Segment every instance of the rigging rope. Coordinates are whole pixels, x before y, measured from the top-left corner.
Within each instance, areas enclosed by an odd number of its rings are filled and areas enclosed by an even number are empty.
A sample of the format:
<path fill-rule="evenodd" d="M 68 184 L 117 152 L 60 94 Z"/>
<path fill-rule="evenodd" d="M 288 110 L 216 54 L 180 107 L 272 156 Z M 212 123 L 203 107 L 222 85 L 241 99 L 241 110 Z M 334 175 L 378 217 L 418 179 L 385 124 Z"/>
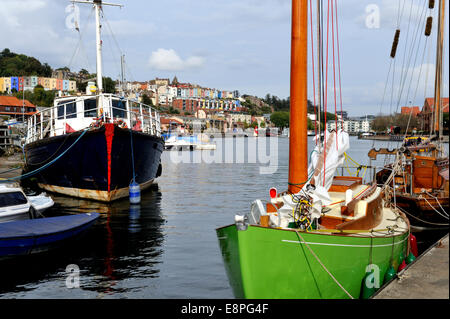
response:
<path fill-rule="evenodd" d="M 328 0 L 327 15 L 327 26 L 326 47 L 326 61 L 325 84 L 324 97 L 325 95 L 324 104 L 324 143 L 323 176 L 323 187 L 325 184 L 326 159 L 327 130 L 327 105 L 328 99 L 327 95 L 328 91 L 328 69 L 329 37 L 329 22 L 330 4 L 330 0 Z"/>
<path fill-rule="evenodd" d="M 83 37 L 87 29 L 86 27 L 81 33 L 78 27 L 77 31 L 78 31 L 79 38 L 78 43 L 74 52 L 69 62 L 68 66 L 69 70 L 72 66 L 73 61 L 78 50 L 78 47 L 82 50 L 84 55 L 85 55 L 87 61 L 88 67 L 89 68 L 91 67 L 89 61 L 88 57 L 85 51 L 84 50 L 82 43 L 83 41 Z M 92 8 L 88 17 L 87 16 L 86 25 L 88 25 L 90 21 L 90 20 L 93 15 L 94 11 L 94 8 Z"/>
<path fill-rule="evenodd" d="M 315 119 L 314 124 L 315 132 L 315 136 L 317 136 L 317 123 L 316 118 L 317 120 L 316 103 L 316 94 L 315 85 L 316 87 L 315 78 L 315 72 L 314 59 L 315 61 L 314 52 L 314 47 L 313 26 L 313 19 L 312 8 L 312 0 L 310 0 L 310 17 L 311 37 L 311 49 L 312 67 L 313 87 L 313 97 L 314 109 Z M 316 146 L 318 142 L 318 139 L 316 139 Z"/>
<path fill-rule="evenodd" d="M 338 5 L 337 0 L 335 0 L 335 4 L 336 22 L 336 31 L 337 49 L 338 65 L 339 83 L 339 87 L 340 105 L 341 115 L 342 129 L 344 129 L 343 126 L 343 109 L 342 96 L 341 79 L 340 60 L 340 52 L 339 37 L 338 18 L 338 11 L 337 7 Z"/>
<path fill-rule="evenodd" d="M 335 114 L 334 112 L 335 118 L 335 124 L 336 144 L 336 150 L 338 150 L 338 135 L 337 114 L 337 110 L 336 89 L 336 82 L 335 61 L 335 48 L 334 44 L 335 40 L 334 33 L 334 16 L 333 11 L 334 13 L 333 1 L 331 1 L 331 14 L 332 34 L 332 45 L 333 65 L 333 80 L 334 94 L 334 98 Z"/>

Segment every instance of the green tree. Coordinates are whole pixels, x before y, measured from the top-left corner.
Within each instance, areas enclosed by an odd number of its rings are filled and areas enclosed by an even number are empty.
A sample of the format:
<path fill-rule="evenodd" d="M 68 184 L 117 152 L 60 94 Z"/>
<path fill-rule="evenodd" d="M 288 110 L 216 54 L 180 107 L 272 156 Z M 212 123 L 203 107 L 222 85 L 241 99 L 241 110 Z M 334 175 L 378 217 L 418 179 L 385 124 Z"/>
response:
<path fill-rule="evenodd" d="M 11 51 L 6 47 L 0 54 L 0 76 L 24 76 L 35 75 L 39 76 L 50 77 L 52 73 L 52 68 L 46 63 L 43 64 L 33 57 L 29 57 L 23 54 L 17 54 Z"/>
<path fill-rule="evenodd" d="M 116 82 L 114 81 L 109 77 L 103 77 L 103 89 L 104 93 L 115 93 L 115 88 Z"/>
<path fill-rule="evenodd" d="M 286 127 L 289 127 L 289 112 L 283 111 L 276 111 L 271 114 L 270 121 L 277 127 L 282 129 Z"/>
<path fill-rule="evenodd" d="M 142 103 L 147 104 L 145 105 L 153 106 L 153 104 L 152 100 L 148 95 L 144 93 L 142 96 Z"/>
<path fill-rule="evenodd" d="M 315 125 L 314 125 L 313 121 L 311 121 L 308 117 L 307 122 L 307 129 L 309 130 L 313 130 L 315 129 Z"/>
<path fill-rule="evenodd" d="M 253 121 L 250 125 L 250 127 L 254 128 L 258 127 L 258 122 L 257 121 Z"/>

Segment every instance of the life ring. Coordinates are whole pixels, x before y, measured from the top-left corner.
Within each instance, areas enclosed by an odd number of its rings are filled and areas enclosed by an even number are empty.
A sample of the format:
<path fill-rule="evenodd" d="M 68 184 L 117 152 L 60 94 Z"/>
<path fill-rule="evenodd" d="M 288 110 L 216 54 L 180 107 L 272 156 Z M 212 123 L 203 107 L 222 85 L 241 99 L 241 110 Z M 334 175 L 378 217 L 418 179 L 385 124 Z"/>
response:
<path fill-rule="evenodd" d="M 120 128 L 128 128 L 128 127 L 125 121 L 121 120 L 117 120 L 116 122 L 115 120 L 115 124 Z"/>

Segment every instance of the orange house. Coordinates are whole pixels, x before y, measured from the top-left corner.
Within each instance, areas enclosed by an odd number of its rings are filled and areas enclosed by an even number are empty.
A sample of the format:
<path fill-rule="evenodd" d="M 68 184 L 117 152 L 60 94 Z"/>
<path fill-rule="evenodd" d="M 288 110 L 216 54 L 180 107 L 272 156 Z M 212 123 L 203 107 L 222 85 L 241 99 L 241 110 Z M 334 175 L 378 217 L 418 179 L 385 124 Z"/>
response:
<path fill-rule="evenodd" d="M 61 79 L 56 79 L 56 90 L 63 90 L 63 80 Z"/>
<path fill-rule="evenodd" d="M 36 106 L 31 103 L 27 100 L 19 100 L 18 98 L 11 96 L 0 96 L 0 115 L 6 115 L 15 118 L 19 118 L 23 116 L 26 118 L 27 117 L 34 114 L 36 111 Z"/>

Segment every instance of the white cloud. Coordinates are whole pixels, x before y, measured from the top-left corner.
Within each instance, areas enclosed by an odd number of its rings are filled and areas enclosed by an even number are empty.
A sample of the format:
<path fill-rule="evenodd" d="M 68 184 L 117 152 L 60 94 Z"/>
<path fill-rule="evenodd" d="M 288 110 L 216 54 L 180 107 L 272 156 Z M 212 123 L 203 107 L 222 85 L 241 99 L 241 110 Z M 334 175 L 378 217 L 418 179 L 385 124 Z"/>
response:
<path fill-rule="evenodd" d="M 152 53 L 149 60 L 149 66 L 154 69 L 162 71 L 179 71 L 187 69 L 198 68 L 202 67 L 204 64 L 204 58 L 199 56 L 191 56 L 184 60 L 172 49 L 166 49 L 160 48 Z"/>

